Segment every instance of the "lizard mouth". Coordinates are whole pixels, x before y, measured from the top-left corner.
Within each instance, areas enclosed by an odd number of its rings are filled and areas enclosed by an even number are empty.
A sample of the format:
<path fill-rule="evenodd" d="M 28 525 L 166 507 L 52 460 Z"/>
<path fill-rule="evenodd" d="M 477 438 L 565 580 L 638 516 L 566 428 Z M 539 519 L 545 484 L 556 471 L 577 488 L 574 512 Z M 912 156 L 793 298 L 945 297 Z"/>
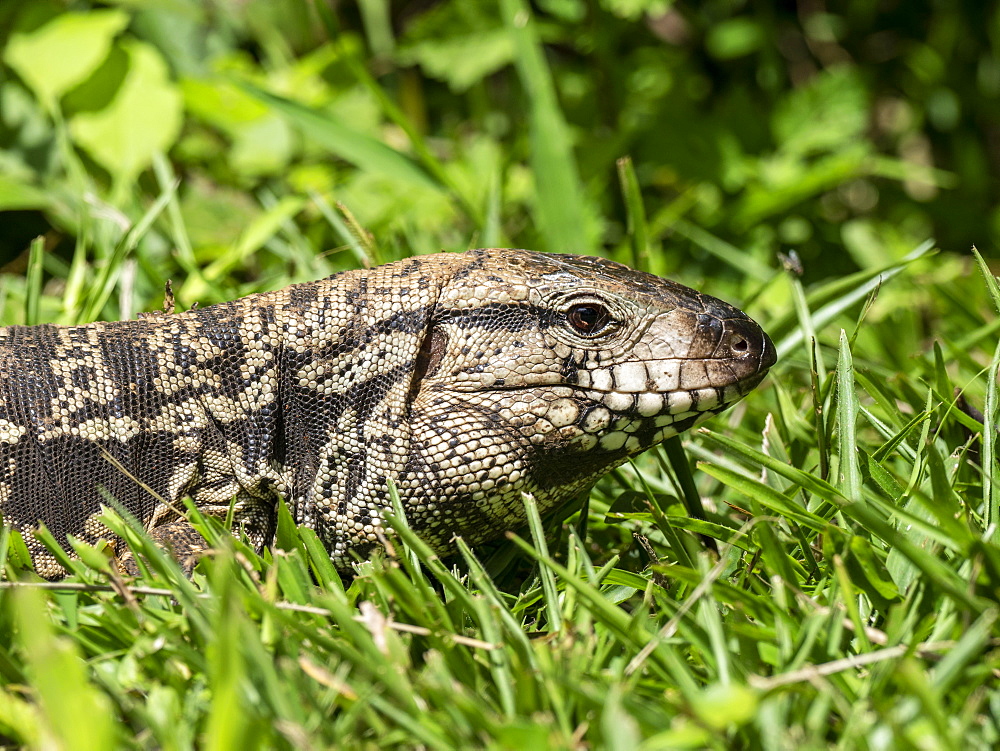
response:
<path fill-rule="evenodd" d="M 710 319 L 710 325 L 702 325 L 690 345 L 692 351 L 686 355 L 631 360 L 602 367 L 578 370 L 569 381 L 616 412 L 631 412 L 647 418 L 659 414 L 710 410 L 737 401 L 756 387 L 776 361 L 775 347 L 767 335 L 752 319 L 744 318 Z"/>
<path fill-rule="evenodd" d="M 723 341 L 726 357 L 676 358 L 626 362 L 603 368 L 578 371 L 571 386 L 574 397 L 556 399 L 550 404 L 545 417 L 579 451 L 595 450 L 615 454 L 635 454 L 707 420 L 738 402 L 759 384 L 776 361 L 775 349 L 767 335 L 750 320 L 745 329 Z"/>

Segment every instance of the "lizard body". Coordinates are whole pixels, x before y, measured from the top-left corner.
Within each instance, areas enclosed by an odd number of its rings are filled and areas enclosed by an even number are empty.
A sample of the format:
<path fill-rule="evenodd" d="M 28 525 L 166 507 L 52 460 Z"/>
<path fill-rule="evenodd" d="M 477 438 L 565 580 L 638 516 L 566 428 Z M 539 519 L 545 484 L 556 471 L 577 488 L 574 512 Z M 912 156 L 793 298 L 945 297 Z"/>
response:
<path fill-rule="evenodd" d="M 94 519 L 110 496 L 168 543 L 186 534 L 173 509 L 187 495 L 208 514 L 224 514 L 233 502 L 235 524 L 260 548 L 272 541 L 279 495 L 287 499 L 297 521 L 316 530 L 337 566 L 345 567 L 378 543 L 381 514 L 389 505 L 386 480 L 396 483 L 409 523 L 433 548 L 444 551 L 456 534 L 475 545 L 523 523 L 522 491 L 532 493 L 543 510 L 554 508 L 632 456 L 724 409 L 755 388 L 775 360 L 774 347 L 759 326 L 739 310 L 707 295 L 603 259 L 496 249 L 418 257 L 184 313 L 70 327 L 49 325 L 0 327 L 0 511 L 5 521 L 26 534 L 41 521 L 63 542 L 69 533 L 91 542 L 108 534 Z M 40 574 L 57 577 L 62 569 L 39 543 L 24 535 Z"/>

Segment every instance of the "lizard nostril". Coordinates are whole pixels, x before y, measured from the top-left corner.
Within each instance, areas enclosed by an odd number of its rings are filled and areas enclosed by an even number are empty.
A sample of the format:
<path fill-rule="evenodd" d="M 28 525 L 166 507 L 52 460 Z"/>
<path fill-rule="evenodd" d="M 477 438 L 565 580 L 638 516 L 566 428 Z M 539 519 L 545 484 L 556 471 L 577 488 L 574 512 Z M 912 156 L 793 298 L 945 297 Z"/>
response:
<path fill-rule="evenodd" d="M 743 354 L 747 352 L 749 348 L 749 342 L 744 338 L 737 337 L 731 343 L 731 349 L 738 354 Z"/>

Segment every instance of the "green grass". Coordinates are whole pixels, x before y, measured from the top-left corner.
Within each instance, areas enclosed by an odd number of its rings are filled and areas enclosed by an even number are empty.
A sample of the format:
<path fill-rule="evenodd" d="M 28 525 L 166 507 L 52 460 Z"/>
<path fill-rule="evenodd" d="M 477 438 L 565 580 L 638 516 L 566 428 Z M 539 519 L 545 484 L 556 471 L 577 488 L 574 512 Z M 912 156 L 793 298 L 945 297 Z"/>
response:
<path fill-rule="evenodd" d="M 703 522 L 684 512 L 688 465 L 672 466 L 661 448 L 614 473 L 592 492 L 584 518 L 538 520 L 509 542 L 439 561 L 397 520 L 391 554 L 361 566 L 346 588 L 313 533 L 282 517 L 276 551 L 260 558 L 213 523 L 201 521 L 219 553 L 203 562 L 190 583 L 173 562 L 122 523 L 117 527 L 150 562 L 146 575 L 126 585 L 110 573 L 103 555 L 83 549 L 66 583 L 34 586 L 16 539 L 0 540 L 8 584 L 0 593 L 0 681 L 0 727 L 12 743 L 182 748 L 373 746 L 385 747 L 570 746 L 657 748 L 991 747 L 999 740 L 995 721 L 1000 553 L 995 541 L 996 494 L 975 463 L 992 452 L 991 442 L 978 443 L 982 426 L 955 408 L 953 387 L 969 388 L 973 402 L 985 402 L 981 344 L 992 337 L 989 319 L 967 328 L 957 311 L 944 311 L 938 346 L 924 353 L 900 351 L 898 331 L 915 324 L 914 298 L 962 300 L 967 310 L 989 311 L 987 286 L 978 274 L 954 277 L 958 261 L 931 254 L 898 267 L 860 322 L 816 350 L 824 362 L 813 379 L 800 331 L 830 332 L 830 323 L 775 320 L 776 343 L 787 353 L 766 385 L 735 410 L 684 441 L 707 512 Z M 848 288 L 838 280 L 803 295 L 802 311 L 836 308 L 868 282 L 863 274 Z M 787 275 L 770 283 L 795 295 L 796 280 Z M 720 555 L 708 552 L 699 535 L 716 539 Z M 907 370 L 886 368 L 895 355 Z"/>
<path fill-rule="evenodd" d="M 514 537 L 439 560 L 395 517 L 391 548 L 342 580 L 311 530 L 297 528 L 283 510 L 276 548 L 260 557 L 213 520 L 195 519 L 216 550 L 190 578 L 122 519 L 107 520 L 148 563 L 136 581 L 121 581 L 99 550 L 79 547 L 64 583 L 39 582 L 16 535 L 0 536 L 0 737 L 6 745 L 39 748 L 566 748 L 969 749 L 1000 745 L 1000 524 L 996 432 L 1000 292 L 988 265 L 925 241 L 950 205 L 979 206 L 971 150 L 944 170 L 902 157 L 896 143 L 925 137 L 923 122 L 943 123 L 936 107 L 883 133 L 873 112 L 882 75 L 915 90 L 949 84 L 930 62 L 941 40 L 910 40 L 923 67 L 917 84 L 889 65 L 830 64 L 805 81 L 778 80 L 762 39 L 773 33 L 819 34 L 838 16 L 782 21 L 683 5 L 689 38 L 669 45 L 655 35 L 657 4 L 500 3 L 495 13 L 453 0 L 408 16 L 388 3 L 367 0 L 335 17 L 320 3 L 262 1 L 209 7 L 197 2 L 73 5 L 88 21 L 57 5 L 17 0 L 0 10 L 0 205 L 0 323 L 82 322 L 160 309 L 169 278 L 181 309 L 418 253 L 493 245 L 596 252 L 676 279 L 741 306 L 770 332 L 782 358 L 759 390 L 702 430 L 646 454 L 602 480 L 585 501 L 541 520 L 527 498 L 529 525 Z M 955 212 L 954 224 L 988 244 L 996 223 Z M 862 22 L 844 15 L 838 43 L 850 50 Z M 43 31 L 53 18 L 64 25 L 55 55 Z M 956 389 L 985 414 L 985 425 L 959 408 Z M 931 189 L 941 191 L 941 204 L 911 200 Z"/>

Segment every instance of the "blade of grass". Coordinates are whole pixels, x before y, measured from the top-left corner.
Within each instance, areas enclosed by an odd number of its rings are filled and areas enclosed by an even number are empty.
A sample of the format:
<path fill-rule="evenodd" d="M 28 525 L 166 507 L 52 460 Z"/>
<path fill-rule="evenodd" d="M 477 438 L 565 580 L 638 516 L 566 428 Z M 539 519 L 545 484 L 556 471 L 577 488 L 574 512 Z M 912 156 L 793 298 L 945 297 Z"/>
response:
<path fill-rule="evenodd" d="M 178 185 L 176 181 L 163 191 L 145 213 L 126 233 L 116 245 L 110 257 L 105 260 L 97 279 L 90 288 L 89 294 L 84 302 L 83 311 L 77 322 L 90 322 L 97 318 L 111 296 L 123 266 L 123 260 L 131 255 L 154 222 L 174 198 Z"/>
<path fill-rule="evenodd" d="M 539 574 L 546 603 L 551 630 L 555 632 L 560 631 L 562 626 L 561 609 L 555 581 L 552 571 L 543 565 L 539 565 Z M 522 501 L 526 510 L 528 526 L 532 536 L 532 540 L 542 559 L 547 559 L 549 555 L 541 518 L 534 498 L 529 493 L 522 493 Z"/>
<path fill-rule="evenodd" d="M 927 254 L 934 246 L 933 240 L 927 240 L 899 261 L 880 269 L 867 270 L 827 283 L 806 295 L 810 309 L 814 309 L 811 319 L 814 330 L 821 330 L 827 323 L 859 301 L 865 299 L 875 289 L 903 271 L 912 263 Z M 776 342 L 776 349 L 779 359 L 796 348 L 803 340 L 806 335 L 801 327 L 795 328 L 799 313 L 794 309 L 783 316 L 777 318 L 770 323 L 769 330 Z"/>
<path fill-rule="evenodd" d="M 340 158 L 366 171 L 381 175 L 394 180 L 433 190 L 442 190 L 441 183 L 410 158 L 379 140 L 353 129 L 330 112 L 314 109 L 299 103 L 270 93 L 248 83 L 238 82 L 239 87 L 282 115 L 305 135 L 314 140 Z"/>
<path fill-rule="evenodd" d="M 861 489 L 861 476 L 858 460 L 856 430 L 858 407 L 857 397 L 854 390 L 853 362 L 846 332 L 842 329 L 840 335 L 840 355 L 837 368 L 837 408 L 839 435 L 839 453 L 840 491 L 847 499 L 857 502 L 863 501 Z"/>
<path fill-rule="evenodd" d="M 960 681 L 966 666 L 979 662 L 983 657 L 983 653 L 989 643 L 993 628 L 998 619 L 998 612 L 995 607 L 986 611 L 968 627 L 964 631 L 956 646 L 944 655 L 942 659 L 932 671 L 931 682 L 940 695 L 944 695 Z"/>
<path fill-rule="evenodd" d="M 423 167 L 440 185 L 445 186 L 462 205 L 467 214 L 479 226 L 483 225 L 484 219 L 478 207 L 460 187 L 433 152 L 417 126 L 389 95 L 385 87 L 370 73 L 365 61 L 359 59 L 352 46 L 345 42 L 333 8 L 323 3 L 316 3 L 312 6 L 323 24 L 331 43 L 338 49 L 339 57 L 346 65 L 351 73 L 377 101 L 383 112 L 390 120 L 405 132 L 412 148 Z"/>
<path fill-rule="evenodd" d="M 197 261 L 180 206 L 174 193 L 166 208 L 167 221 L 169 222 L 170 233 L 176 248 L 176 259 L 187 275 L 201 277 L 202 271 Z M 177 178 L 172 169 L 171 162 L 161 153 L 157 153 L 153 161 L 153 168 L 161 193 L 169 192 L 172 186 L 176 186 Z"/>
<path fill-rule="evenodd" d="M 119 725 L 114 722 L 114 713 L 106 695 L 88 679 L 85 662 L 77 646 L 68 638 L 55 635 L 46 607 L 45 595 L 37 589 L 25 588 L 13 592 L 16 603 L 17 636 L 27 659 L 27 673 L 45 718 L 47 732 L 59 747 L 96 751 L 117 747 Z"/>
<path fill-rule="evenodd" d="M 1000 401 L 999 387 L 997 380 L 1000 375 L 1000 343 L 998 342 L 988 371 L 987 392 L 984 410 L 984 422 L 982 442 L 983 499 L 985 505 L 986 539 L 994 545 L 1000 544 L 1000 493 L 997 489 L 997 465 L 996 458 L 998 401 Z"/>
<path fill-rule="evenodd" d="M 1000 285 L 990 269 L 988 265 L 978 250 L 973 246 L 973 254 L 982 273 L 991 298 L 999 313 L 1000 311 Z"/>
<path fill-rule="evenodd" d="M 531 145 L 530 160 L 538 194 L 537 208 L 538 218 L 548 251 L 586 253 L 592 249 L 584 230 L 587 225 L 587 214 L 584 202 L 584 195 L 573 153 L 571 135 L 559 106 L 554 85 L 532 17 L 532 12 L 525 0 L 501 0 L 500 7 L 504 22 L 514 41 L 516 70 L 527 95 Z"/>
<path fill-rule="evenodd" d="M 836 506 L 847 516 L 890 545 L 897 548 L 938 587 L 958 604 L 979 614 L 986 608 L 984 601 L 969 594 L 966 583 L 951 569 L 944 565 L 941 561 L 910 541 L 877 512 L 866 504 L 850 502 L 829 484 L 808 473 L 780 462 L 737 441 L 702 428 L 699 432 L 708 439 L 723 446 L 753 462 L 779 474 Z"/>
<path fill-rule="evenodd" d="M 757 480 L 746 475 L 721 466 L 702 462 L 698 465 L 702 471 L 754 500 L 761 505 L 801 525 L 818 532 L 826 530 L 829 524 L 828 520 L 801 507 L 784 494 Z"/>
<path fill-rule="evenodd" d="M 665 453 L 682 492 L 682 499 L 689 516 L 696 520 L 705 520 L 706 516 L 703 504 L 692 474 L 682 442 L 679 436 L 675 436 L 666 440 L 662 445 Z M 718 554 L 718 546 L 714 537 L 706 534 L 699 534 L 699 538 L 709 549 Z"/>
<path fill-rule="evenodd" d="M 647 221 L 640 188 L 631 157 L 626 156 L 618 159 L 616 163 L 620 186 L 626 210 L 627 223 L 626 228 L 632 246 L 632 264 L 634 268 L 649 271 L 649 241 Z"/>
<path fill-rule="evenodd" d="M 361 268 L 370 268 L 376 264 L 373 258 L 372 248 L 362 241 L 365 239 L 350 227 L 343 217 L 343 211 L 335 211 L 324 197 L 315 191 L 311 191 L 309 195 L 321 214 L 334 229 L 353 254 Z M 342 204 L 337 204 L 339 209 Z"/>
<path fill-rule="evenodd" d="M 628 616 L 625 611 L 609 602 L 599 590 L 575 576 L 567 569 L 550 558 L 545 558 L 527 542 L 512 533 L 507 536 L 524 552 L 536 561 L 545 563 L 568 586 L 573 588 L 588 604 L 594 617 L 610 629 L 625 643 L 640 648 L 656 637 Z M 686 698 L 691 699 L 698 693 L 698 686 L 688 666 L 679 656 L 673 646 L 663 641 L 657 641 L 656 646 L 650 654 L 650 659 L 671 677 Z"/>
<path fill-rule="evenodd" d="M 26 325 L 34 325 L 40 322 L 40 301 L 42 289 L 42 277 L 44 248 L 45 244 L 44 238 L 39 236 L 31 241 L 29 250 L 28 267 L 26 275 L 25 308 L 24 316 Z"/>
<path fill-rule="evenodd" d="M 670 228 L 675 232 L 691 241 L 713 256 L 735 269 L 759 282 L 764 282 L 768 280 L 774 275 L 774 271 L 766 265 L 758 261 L 747 253 L 716 236 L 693 223 L 677 217 Z"/>

